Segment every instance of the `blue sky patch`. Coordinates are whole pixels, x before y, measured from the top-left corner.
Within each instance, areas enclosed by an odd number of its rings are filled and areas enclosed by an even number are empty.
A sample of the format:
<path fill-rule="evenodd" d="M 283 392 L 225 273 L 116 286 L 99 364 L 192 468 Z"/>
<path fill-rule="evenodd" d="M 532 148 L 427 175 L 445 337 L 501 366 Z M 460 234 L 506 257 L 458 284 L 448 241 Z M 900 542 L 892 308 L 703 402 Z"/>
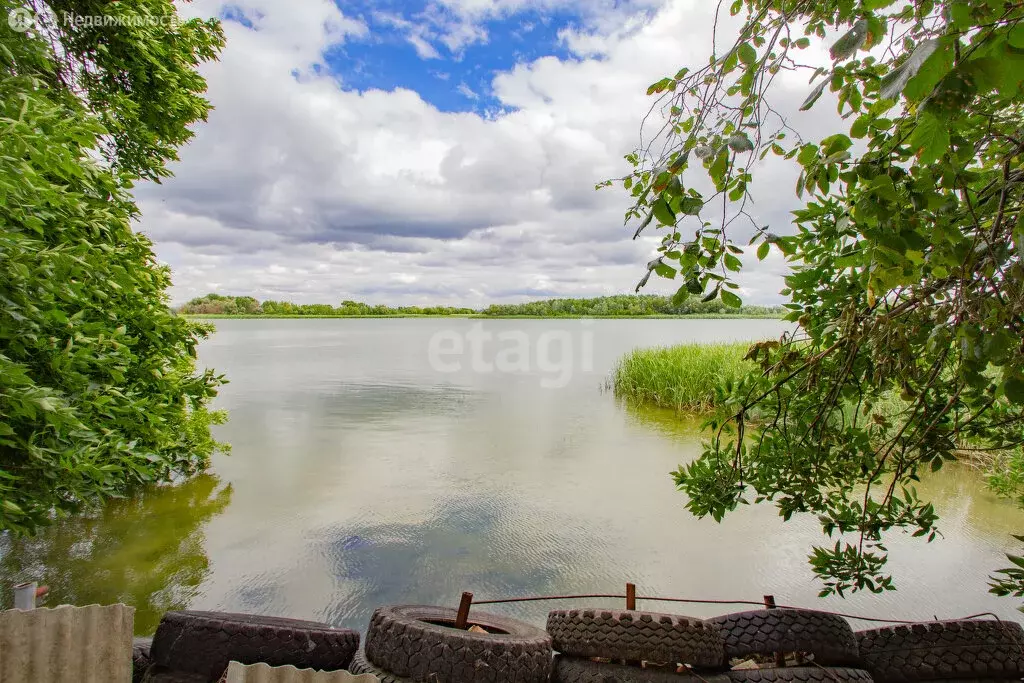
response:
<path fill-rule="evenodd" d="M 474 42 L 454 51 L 441 40 L 441 29 L 436 23 L 455 18 L 436 14 L 429 15 L 425 0 L 348 0 L 340 4 L 346 15 L 364 20 L 370 29 L 368 35 L 359 39 L 352 38 L 326 52 L 325 62 L 346 88 L 362 91 L 370 89 L 392 90 L 400 87 L 416 91 L 422 98 L 442 111 L 471 111 L 483 114 L 501 107 L 490 89 L 495 74 L 512 69 L 518 63 L 528 63 L 546 55 L 564 59 L 571 56 L 558 37 L 559 30 L 579 23 L 580 16 L 572 11 L 541 12 L 529 10 L 478 24 L 487 34 L 486 41 Z M 419 51 L 410 40 L 410 35 L 421 42 Z"/>
<path fill-rule="evenodd" d="M 220 19 L 224 21 L 234 21 L 252 30 L 255 26 L 251 17 L 248 16 L 242 8 L 236 5 L 225 5 L 220 14 Z"/>

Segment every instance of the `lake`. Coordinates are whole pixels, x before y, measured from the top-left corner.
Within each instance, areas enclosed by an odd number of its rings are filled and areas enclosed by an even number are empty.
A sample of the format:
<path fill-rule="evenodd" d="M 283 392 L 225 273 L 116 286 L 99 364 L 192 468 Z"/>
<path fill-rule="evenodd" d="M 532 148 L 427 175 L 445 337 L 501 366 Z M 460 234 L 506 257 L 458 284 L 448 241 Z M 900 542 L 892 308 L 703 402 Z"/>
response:
<path fill-rule="evenodd" d="M 234 446 L 232 455 L 216 457 L 210 475 L 113 503 L 100 515 L 67 520 L 27 541 L 0 540 L 4 580 L 37 579 L 54 590 L 48 604 L 127 601 L 137 606 L 136 631 L 150 634 L 164 610 L 184 607 L 283 615 L 364 629 L 374 606 L 415 602 L 455 606 L 464 589 L 483 599 L 537 594 L 620 593 L 631 580 L 641 595 L 755 600 L 772 593 L 780 604 L 830 608 L 863 615 L 909 619 L 950 618 L 983 612 L 1018 619 L 1017 601 L 987 594 L 987 576 L 1014 546 L 1010 534 L 1024 532 L 1024 513 L 987 492 L 980 474 L 965 466 L 950 467 L 922 483 L 918 491 L 936 501 L 944 536 L 931 544 L 904 536 L 892 538 L 890 568 L 899 591 L 823 601 L 806 559 L 811 543 L 826 542 L 811 516 L 783 523 L 772 506 L 744 507 L 720 523 L 692 518 L 668 473 L 700 452 L 700 436 L 695 421 L 618 402 L 606 384 L 617 359 L 635 347 L 680 343 L 776 338 L 787 326 L 778 320 L 523 320 L 409 319 L 235 320 L 216 320 L 217 333 L 200 348 L 200 362 L 230 377 L 216 404 L 231 414 L 216 436 Z M 486 609 L 542 624 L 548 610 L 584 603 L 560 602 L 494 606 Z M 743 607 L 640 602 L 640 608 L 708 617 Z"/>

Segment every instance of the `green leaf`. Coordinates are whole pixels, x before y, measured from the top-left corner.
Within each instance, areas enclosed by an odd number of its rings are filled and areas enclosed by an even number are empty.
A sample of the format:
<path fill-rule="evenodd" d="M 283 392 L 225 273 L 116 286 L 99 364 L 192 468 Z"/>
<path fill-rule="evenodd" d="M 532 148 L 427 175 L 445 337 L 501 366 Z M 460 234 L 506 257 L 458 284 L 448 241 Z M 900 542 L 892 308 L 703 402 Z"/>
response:
<path fill-rule="evenodd" d="M 740 297 L 726 290 L 722 290 L 721 295 L 723 303 L 733 308 L 740 308 L 742 305 L 742 301 Z"/>
<path fill-rule="evenodd" d="M 38 397 L 35 401 L 38 406 L 43 410 L 47 412 L 53 412 L 57 410 L 57 406 L 53 399 L 49 397 Z"/>
<path fill-rule="evenodd" d="M 940 41 L 937 49 L 924 60 L 917 72 L 908 81 L 903 89 L 904 96 L 910 101 L 920 101 L 930 94 L 952 69 L 954 53 L 948 41 Z"/>
<path fill-rule="evenodd" d="M 648 87 L 647 96 L 665 91 L 674 81 L 667 77 L 666 77 Z"/>
<path fill-rule="evenodd" d="M 693 152 L 696 157 L 701 160 L 705 160 L 716 154 L 716 150 L 713 146 L 707 145 L 700 145 L 694 148 Z"/>
<path fill-rule="evenodd" d="M 939 46 L 939 39 L 928 39 L 919 44 L 909 58 L 898 67 L 886 75 L 882 80 L 879 95 L 883 99 L 893 100 L 898 99 L 907 84 L 918 72 L 923 64 L 936 50 Z"/>
<path fill-rule="evenodd" d="M 830 50 L 830 55 L 833 61 L 840 61 L 853 56 L 864 44 L 868 34 L 868 21 L 865 19 L 859 19 L 849 31 L 836 41 Z"/>
<path fill-rule="evenodd" d="M 659 262 L 654 269 L 657 274 L 662 277 L 668 279 L 674 279 L 677 273 L 676 269 L 663 262 Z"/>
<path fill-rule="evenodd" d="M 766 241 L 762 242 L 757 251 L 757 257 L 759 261 L 763 261 L 767 256 L 769 252 L 770 248 L 770 243 Z"/>
<path fill-rule="evenodd" d="M 820 97 L 830 82 L 830 79 L 823 79 L 811 92 L 804 101 L 800 107 L 800 111 L 804 111 L 809 110 Z"/>
<path fill-rule="evenodd" d="M 899 198 L 892 179 L 889 175 L 879 175 L 871 182 L 871 188 L 878 197 L 893 202 L 897 202 Z"/>
<path fill-rule="evenodd" d="M 1024 405 L 1024 378 L 1012 375 L 1004 380 L 1003 387 L 1004 393 L 1009 400 L 1015 404 L 1020 405 Z"/>
<path fill-rule="evenodd" d="M 653 207 L 652 214 L 662 225 L 671 226 L 675 224 L 676 220 L 675 214 L 664 197 L 659 197 L 656 201 Z"/>
<path fill-rule="evenodd" d="M 747 66 L 754 64 L 757 60 L 757 54 L 755 49 L 748 43 L 742 43 L 738 48 L 738 57 L 741 62 Z"/>
<path fill-rule="evenodd" d="M 729 138 L 728 143 L 729 148 L 738 153 L 753 151 L 754 147 L 753 143 L 745 133 L 740 132 L 734 134 Z"/>
<path fill-rule="evenodd" d="M 911 146 L 916 152 L 920 163 L 926 165 L 934 164 L 949 148 L 950 142 L 949 128 L 947 122 L 942 121 L 932 114 L 925 112 L 919 116 L 916 128 L 909 141 Z"/>
<path fill-rule="evenodd" d="M 652 209 L 638 227 L 634 234 L 633 239 L 638 238 L 643 231 L 645 229 L 649 226 L 652 221 L 654 217 L 654 213 L 653 209 Z"/>
<path fill-rule="evenodd" d="M 1011 28 L 1007 36 L 1007 42 L 1011 47 L 1024 50 L 1024 23 L 1018 21 L 1018 23 Z"/>
<path fill-rule="evenodd" d="M 703 201 L 700 197 L 686 196 L 688 197 L 683 197 L 679 203 L 679 212 L 685 215 L 695 216 L 699 214 L 704 205 Z"/>

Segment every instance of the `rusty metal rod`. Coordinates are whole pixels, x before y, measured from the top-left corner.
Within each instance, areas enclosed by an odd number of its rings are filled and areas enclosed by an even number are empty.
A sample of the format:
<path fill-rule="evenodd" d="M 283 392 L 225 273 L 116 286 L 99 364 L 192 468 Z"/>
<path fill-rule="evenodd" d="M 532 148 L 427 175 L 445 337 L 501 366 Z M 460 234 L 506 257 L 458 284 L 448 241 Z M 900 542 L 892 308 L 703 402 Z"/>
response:
<path fill-rule="evenodd" d="M 776 601 L 773 595 L 765 595 L 763 598 L 765 608 L 770 610 L 777 609 Z M 786 667 L 785 653 L 777 650 L 774 654 L 775 663 L 776 667 Z"/>
<path fill-rule="evenodd" d="M 565 600 L 584 599 L 614 599 L 623 600 L 627 596 L 620 594 L 574 594 L 566 595 L 532 596 L 472 601 L 476 605 Z M 636 600 L 643 600 L 697 604 L 737 605 L 764 606 L 764 601 L 712 599 L 697 599 L 675 598 L 652 596 L 637 596 Z M 923 623 L 937 620 L 906 620 L 870 617 L 846 613 L 817 610 L 830 614 L 856 620 L 869 622 L 910 624 Z M 955 620 L 965 620 L 974 619 L 984 616 L 996 616 L 991 613 L 981 613 L 965 617 L 949 618 Z M 807 609 L 802 607 L 785 605 L 777 605 L 777 609 Z"/>
<path fill-rule="evenodd" d="M 571 599 L 624 599 L 626 596 L 619 594 L 581 594 L 579 595 L 541 596 L 534 596 L 489 600 L 478 600 L 473 603 L 477 605 L 488 604 L 498 604 L 520 602 L 545 601 Z"/>
<path fill-rule="evenodd" d="M 636 609 L 636 586 L 632 583 L 626 583 L 626 594 L 625 598 L 626 604 L 626 609 L 631 611 Z"/>
<path fill-rule="evenodd" d="M 454 627 L 465 631 L 468 627 L 468 620 L 470 608 L 473 601 L 473 593 L 468 591 L 462 593 L 460 604 L 458 609 Z"/>

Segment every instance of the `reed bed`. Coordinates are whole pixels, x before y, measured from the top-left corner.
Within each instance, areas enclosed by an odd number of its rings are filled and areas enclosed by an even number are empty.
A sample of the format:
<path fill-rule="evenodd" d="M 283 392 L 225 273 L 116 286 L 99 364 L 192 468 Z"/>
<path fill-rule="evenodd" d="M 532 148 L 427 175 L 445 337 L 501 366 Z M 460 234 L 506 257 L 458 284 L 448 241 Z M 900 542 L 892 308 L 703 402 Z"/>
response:
<path fill-rule="evenodd" d="M 687 412 L 705 412 L 717 407 L 716 388 L 725 379 L 738 379 L 755 367 L 753 363 L 743 360 L 751 344 L 745 343 L 687 344 L 668 347 L 637 349 L 622 358 L 613 373 L 612 381 L 616 395 L 635 401 Z"/>

